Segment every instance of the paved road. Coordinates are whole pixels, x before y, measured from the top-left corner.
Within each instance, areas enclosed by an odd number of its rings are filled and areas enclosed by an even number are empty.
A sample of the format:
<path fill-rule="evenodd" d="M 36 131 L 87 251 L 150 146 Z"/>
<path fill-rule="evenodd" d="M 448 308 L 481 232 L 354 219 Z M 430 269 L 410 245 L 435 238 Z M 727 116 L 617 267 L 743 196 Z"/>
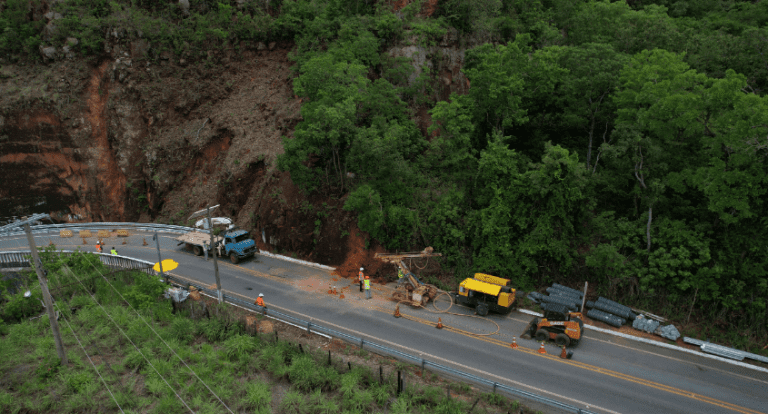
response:
<path fill-rule="evenodd" d="M 222 285 L 228 294 L 252 300 L 260 293 L 264 293 L 268 305 L 281 311 L 384 344 L 436 362 L 596 412 L 615 413 L 736 413 L 752 414 L 768 412 L 768 374 L 688 354 L 665 349 L 587 330 L 571 361 L 558 358 L 559 349 L 547 344 L 548 355 L 537 354 L 539 343 L 518 339 L 519 349 L 510 348 L 513 337 L 520 334 L 531 317 L 515 312 L 507 316 L 493 315 L 487 318 L 471 317 L 471 310 L 455 306 L 449 311 L 463 316 L 400 307 L 405 318 L 392 318 L 394 303 L 387 299 L 393 287 L 374 285 L 374 299 L 368 301 L 349 280 L 337 279 L 329 272 L 263 256 L 236 265 L 219 260 Z M 183 251 L 172 239 L 176 235 L 160 234 L 162 259 L 172 258 L 181 264 L 174 274 L 192 281 L 210 285 L 215 283 L 212 262 Z M 142 238 L 153 244 L 150 234 L 127 238 L 127 245 L 121 245 L 123 239 L 106 239 L 106 250 L 114 245 L 122 255 L 155 262 L 157 255 L 154 245 L 142 246 Z M 45 235 L 35 238 L 41 246 L 53 241 L 61 249 L 81 248 L 85 251 L 94 251 L 92 243 L 83 247 L 80 239 L 62 239 Z M 0 240 L 0 251 L 26 249 L 26 239 L 22 236 Z M 329 284 L 333 284 L 345 294 L 345 298 L 327 294 Z M 443 297 L 436 304 L 443 309 L 450 303 Z M 439 330 L 434 327 L 439 316 L 446 329 Z"/>

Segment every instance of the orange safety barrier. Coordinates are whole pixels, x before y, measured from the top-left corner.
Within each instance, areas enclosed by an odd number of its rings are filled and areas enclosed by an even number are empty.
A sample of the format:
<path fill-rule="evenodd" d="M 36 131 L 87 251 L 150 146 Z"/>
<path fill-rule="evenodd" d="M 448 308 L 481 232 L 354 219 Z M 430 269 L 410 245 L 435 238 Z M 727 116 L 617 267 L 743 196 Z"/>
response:
<path fill-rule="evenodd" d="M 73 232 L 70 230 L 61 230 L 60 233 L 60 237 L 64 238 L 68 238 L 73 237 Z"/>
<path fill-rule="evenodd" d="M 92 235 L 91 231 L 89 230 L 80 230 L 79 232 L 79 236 L 82 238 L 91 237 Z"/>
<path fill-rule="evenodd" d="M 98 237 L 101 238 L 109 238 L 110 236 L 110 232 L 107 230 L 99 230 L 98 233 Z"/>
<path fill-rule="evenodd" d="M 128 230 L 122 229 L 116 231 L 118 237 L 128 237 L 129 235 Z"/>

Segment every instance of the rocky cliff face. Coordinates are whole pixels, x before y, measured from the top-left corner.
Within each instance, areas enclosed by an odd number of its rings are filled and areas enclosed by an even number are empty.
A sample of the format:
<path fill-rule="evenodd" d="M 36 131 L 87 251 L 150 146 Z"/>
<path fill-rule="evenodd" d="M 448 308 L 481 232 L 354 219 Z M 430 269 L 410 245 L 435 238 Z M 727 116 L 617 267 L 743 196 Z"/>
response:
<path fill-rule="evenodd" d="M 179 204 L 193 208 L 206 201 L 215 201 L 220 185 L 247 170 L 252 163 L 270 164 L 281 150 L 281 135 L 289 132 L 298 120 L 299 100 L 293 97 L 287 50 L 274 45 L 239 56 L 226 52 L 211 54 L 208 61 L 191 63 L 165 56 L 156 60 L 144 58 L 145 47 L 139 42 L 123 44 L 117 42 L 109 48 L 109 55 L 95 61 L 64 59 L 41 65 L 5 65 L 0 70 L 0 92 L 4 98 L 0 106 L 0 172 L 6 179 L 0 190 L 0 216 L 22 214 L 30 210 L 50 212 L 61 220 L 102 220 L 109 221 L 146 219 L 162 216 L 168 204 L 172 209 Z"/>
<path fill-rule="evenodd" d="M 22 63 L 0 66 L 0 176 L 4 177 L 0 190 L 0 218 L 42 211 L 61 221 L 155 221 L 185 225 L 188 214 L 209 204 L 222 204 L 220 214 L 233 217 L 238 225 L 254 233 L 262 249 L 294 252 L 299 256 L 333 264 L 341 264 L 347 255 L 349 234 L 357 234 L 354 215 L 341 209 L 345 200 L 322 194 L 307 195 L 294 186 L 289 175 L 275 170 L 275 157 L 282 152 L 282 136 L 291 137 L 295 126 L 300 120 L 300 99 L 293 95 L 288 44 L 243 44 L 239 50 L 210 51 L 206 59 L 192 62 L 169 54 L 154 54 L 142 40 L 127 41 L 116 32 L 100 58 L 75 58 L 57 51 L 43 63 Z M 428 67 L 438 83 L 434 98 L 446 99 L 451 92 L 464 92 L 468 86 L 460 71 L 464 52 L 450 48 L 450 40 L 430 48 L 415 46 L 391 49 L 391 56 L 415 57 L 414 68 Z M 425 108 L 415 108 L 414 116 L 424 132 L 430 121 Z"/>

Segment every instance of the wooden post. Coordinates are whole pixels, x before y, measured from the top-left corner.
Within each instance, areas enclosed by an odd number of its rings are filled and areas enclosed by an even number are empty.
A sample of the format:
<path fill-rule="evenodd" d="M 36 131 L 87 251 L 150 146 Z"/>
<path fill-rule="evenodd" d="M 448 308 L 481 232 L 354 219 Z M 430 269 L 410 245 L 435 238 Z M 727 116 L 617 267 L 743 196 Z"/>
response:
<path fill-rule="evenodd" d="M 32 256 L 32 264 L 35 269 L 40 284 L 45 305 L 55 342 L 55 346 L 62 365 L 64 366 L 68 365 L 68 361 L 66 353 L 64 349 L 59 327 L 53 307 L 53 302 L 47 284 L 42 266 L 32 233 L 30 228 L 29 223 L 25 223 L 24 228 L 30 248 Z"/>

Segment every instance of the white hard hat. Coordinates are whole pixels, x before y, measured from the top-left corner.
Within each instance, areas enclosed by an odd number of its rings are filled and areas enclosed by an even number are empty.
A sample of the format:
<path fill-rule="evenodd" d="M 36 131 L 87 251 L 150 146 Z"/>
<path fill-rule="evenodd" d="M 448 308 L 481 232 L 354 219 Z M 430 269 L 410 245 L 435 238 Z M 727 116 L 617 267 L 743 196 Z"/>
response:
<path fill-rule="evenodd" d="M 362 266 L 360 269 L 361 271 L 364 270 Z"/>
<path fill-rule="evenodd" d="M 264 296 L 261 292 L 259 295 L 259 297 L 263 297 Z"/>

